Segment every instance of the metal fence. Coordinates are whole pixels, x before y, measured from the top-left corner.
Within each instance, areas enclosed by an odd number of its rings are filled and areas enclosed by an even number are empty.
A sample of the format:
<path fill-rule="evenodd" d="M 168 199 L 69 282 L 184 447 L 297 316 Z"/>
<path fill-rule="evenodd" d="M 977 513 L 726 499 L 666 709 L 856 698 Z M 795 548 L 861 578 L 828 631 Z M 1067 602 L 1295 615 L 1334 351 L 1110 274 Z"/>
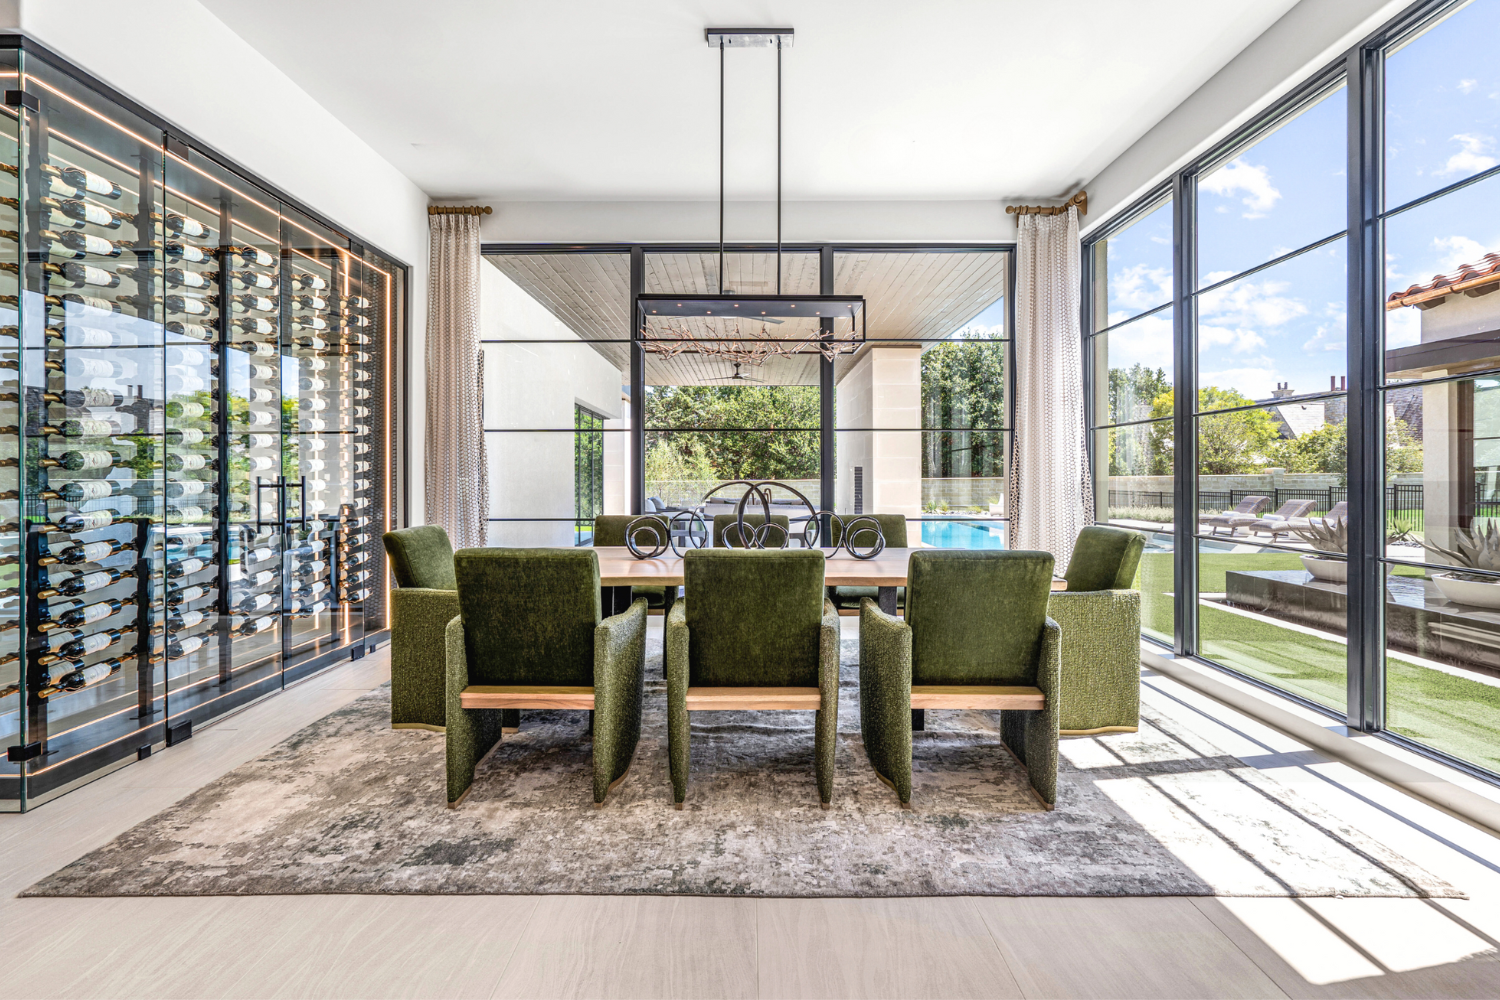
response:
<path fill-rule="evenodd" d="M 1268 510 L 1273 511 L 1291 500 L 1314 500 L 1311 517 L 1323 516 L 1338 503 L 1348 500 L 1348 487 L 1320 488 L 1278 488 L 1267 491 L 1254 489 L 1234 490 L 1205 490 L 1198 493 L 1200 512 L 1230 510 L 1247 496 L 1269 496 L 1271 500 Z M 1392 483 L 1386 485 L 1384 498 L 1388 529 L 1392 532 L 1422 532 L 1424 525 L 1424 486 L 1417 483 Z M 1110 490 L 1108 496 L 1111 511 L 1135 508 L 1173 508 L 1173 496 L 1171 492 Z M 1500 497 L 1490 495 L 1477 483 L 1468 516 L 1491 518 L 1500 517 Z"/>

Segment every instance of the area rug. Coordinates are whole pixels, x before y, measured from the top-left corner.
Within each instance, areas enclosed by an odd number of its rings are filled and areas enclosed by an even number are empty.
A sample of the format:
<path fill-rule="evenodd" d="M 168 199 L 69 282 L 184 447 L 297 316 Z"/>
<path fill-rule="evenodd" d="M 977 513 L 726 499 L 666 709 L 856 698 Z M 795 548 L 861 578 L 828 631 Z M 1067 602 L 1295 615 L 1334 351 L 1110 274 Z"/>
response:
<path fill-rule="evenodd" d="M 644 732 L 631 771 L 600 810 L 592 806 L 586 714 L 579 712 L 524 712 L 522 732 L 506 738 L 481 765 L 472 792 L 457 810 L 445 807 L 443 736 L 389 728 L 389 688 L 374 690 L 29 888 L 25 896 L 232 895 L 340 893 L 401 894 L 688 894 L 762 896 L 1066 895 L 1463 896 L 1456 889 L 1331 816 L 1284 784 L 1220 750 L 1174 719 L 1170 700 L 1148 693 L 1141 732 L 1065 740 L 1058 804 L 1048 812 L 1031 791 L 1022 768 L 998 741 L 995 716 L 983 712 L 928 711 L 928 729 L 914 736 L 914 809 L 906 812 L 871 770 L 859 737 L 856 643 L 845 640 L 834 803 L 820 810 L 814 779 L 812 713 L 694 713 L 688 808 L 672 809 L 667 759 L 660 638 L 651 637 Z"/>

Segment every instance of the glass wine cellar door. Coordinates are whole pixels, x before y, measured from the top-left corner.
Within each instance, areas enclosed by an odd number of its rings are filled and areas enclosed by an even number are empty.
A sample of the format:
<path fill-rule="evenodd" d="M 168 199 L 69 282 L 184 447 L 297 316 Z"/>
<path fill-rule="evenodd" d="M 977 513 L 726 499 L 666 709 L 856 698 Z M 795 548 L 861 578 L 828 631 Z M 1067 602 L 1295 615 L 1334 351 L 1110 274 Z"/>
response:
<path fill-rule="evenodd" d="M 283 687 L 289 680 L 365 650 L 384 628 L 383 575 L 373 547 L 389 521 L 387 462 L 392 437 L 385 362 L 393 353 L 405 270 L 286 204 L 283 199 L 30 52 L 0 50 L 0 368 L 0 735 L 8 752 L 0 771 L 0 809 L 23 808 L 124 763 L 191 736 L 191 727 Z"/>

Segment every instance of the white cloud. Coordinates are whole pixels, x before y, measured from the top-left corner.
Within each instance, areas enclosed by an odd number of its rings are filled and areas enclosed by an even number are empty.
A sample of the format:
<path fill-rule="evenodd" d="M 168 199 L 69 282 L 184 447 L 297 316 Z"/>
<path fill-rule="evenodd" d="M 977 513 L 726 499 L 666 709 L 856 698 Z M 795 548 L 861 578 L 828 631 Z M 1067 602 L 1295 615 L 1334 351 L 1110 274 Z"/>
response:
<path fill-rule="evenodd" d="M 1433 240 L 1433 247 L 1441 253 L 1440 265 L 1445 273 L 1453 271 L 1463 265 L 1478 262 L 1491 250 L 1483 244 L 1466 236 L 1451 236 L 1449 237 L 1438 237 Z"/>
<path fill-rule="evenodd" d="M 1199 182 L 1199 188 L 1226 197 L 1232 197 L 1243 192 L 1242 202 L 1246 207 L 1243 218 L 1261 218 L 1272 208 L 1282 195 L 1271 182 L 1268 169 L 1264 166 L 1254 166 L 1237 157 Z"/>
<path fill-rule="evenodd" d="M 1200 348 L 1209 347 L 1227 347 L 1234 353 L 1242 354 L 1265 346 L 1265 339 L 1256 330 L 1240 327 L 1234 328 L 1204 324 L 1199 326 L 1198 337 Z"/>
<path fill-rule="evenodd" d="M 1442 170 L 1437 172 L 1441 176 L 1476 173 L 1490 168 L 1500 162 L 1491 153 L 1495 145 L 1494 140 L 1487 136 L 1472 134 L 1457 134 L 1451 138 L 1463 147 L 1451 156 Z"/>
<path fill-rule="evenodd" d="M 1154 267 L 1143 263 L 1111 272 L 1109 276 L 1109 288 L 1111 304 L 1135 312 L 1158 306 L 1172 299 L 1172 273 L 1170 268 Z M 1117 321 L 1112 314 L 1111 323 Z"/>
<path fill-rule="evenodd" d="M 1111 369 L 1128 368 L 1137 363 L 1153 368 L 1162 368 L 1170 371 L 1172 367 L 1172 321 L 1169 315 L 1158 314 L 1135 321 L 1121 329 L 1102 335 L 1108 337 L 1108 365 Z"/>
<path fill-rule="evenodd" d="M 1478 86 L 1478 81 L 1474 78 L 1460 80 L 1457 85 L 1457 88 L 1461 93 L 1466 94 L 1472 93 Z"/>
<path fill-rule="evenodd" d="M 1408 307 L 1385 312 L 1386 349 L 1417 345 L 1420 341 L 1421 323 L 1419 310 L 1413 307 Z"/>
<path fill-rule="evenodd" d="M 1204 388 L 1235 389 L 1251 399 L 1262 399 L 1269 398 L 1278 381 L 1277 371 L 1275 367 L 1268 365 L 1264 367 L 1246 367 L 1200 372 L 1199 385 Z"/>
<path fill-rule="evenodd" d="M 1200 300 L 1200 316 L 1206 321 L 1228 326 L 1253 327 L 1279 326 L 1308 313 L 1308 306 L 1299 300 L 1280 295 L 1287 287 L 1284 282 L 1268 281 L 1264 282 L 1244 281 L 1204 294 Z"/>

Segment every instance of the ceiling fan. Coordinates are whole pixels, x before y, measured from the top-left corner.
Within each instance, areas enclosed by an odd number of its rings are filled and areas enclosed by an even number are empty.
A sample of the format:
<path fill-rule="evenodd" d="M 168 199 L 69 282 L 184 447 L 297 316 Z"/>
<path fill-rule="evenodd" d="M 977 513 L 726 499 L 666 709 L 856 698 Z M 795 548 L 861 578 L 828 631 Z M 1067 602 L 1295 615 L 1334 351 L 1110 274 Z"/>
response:
<path fill-rule="evenodd" d="M 729 376 L 725 376 L 708 379 L 705 381 L 736 381 L 756 383 L 764 383 L 764 380 L 756 379 L 744 374 L 740 371 L 741 367 L 741 362 L 731 362 L 735 373 Z"/>

